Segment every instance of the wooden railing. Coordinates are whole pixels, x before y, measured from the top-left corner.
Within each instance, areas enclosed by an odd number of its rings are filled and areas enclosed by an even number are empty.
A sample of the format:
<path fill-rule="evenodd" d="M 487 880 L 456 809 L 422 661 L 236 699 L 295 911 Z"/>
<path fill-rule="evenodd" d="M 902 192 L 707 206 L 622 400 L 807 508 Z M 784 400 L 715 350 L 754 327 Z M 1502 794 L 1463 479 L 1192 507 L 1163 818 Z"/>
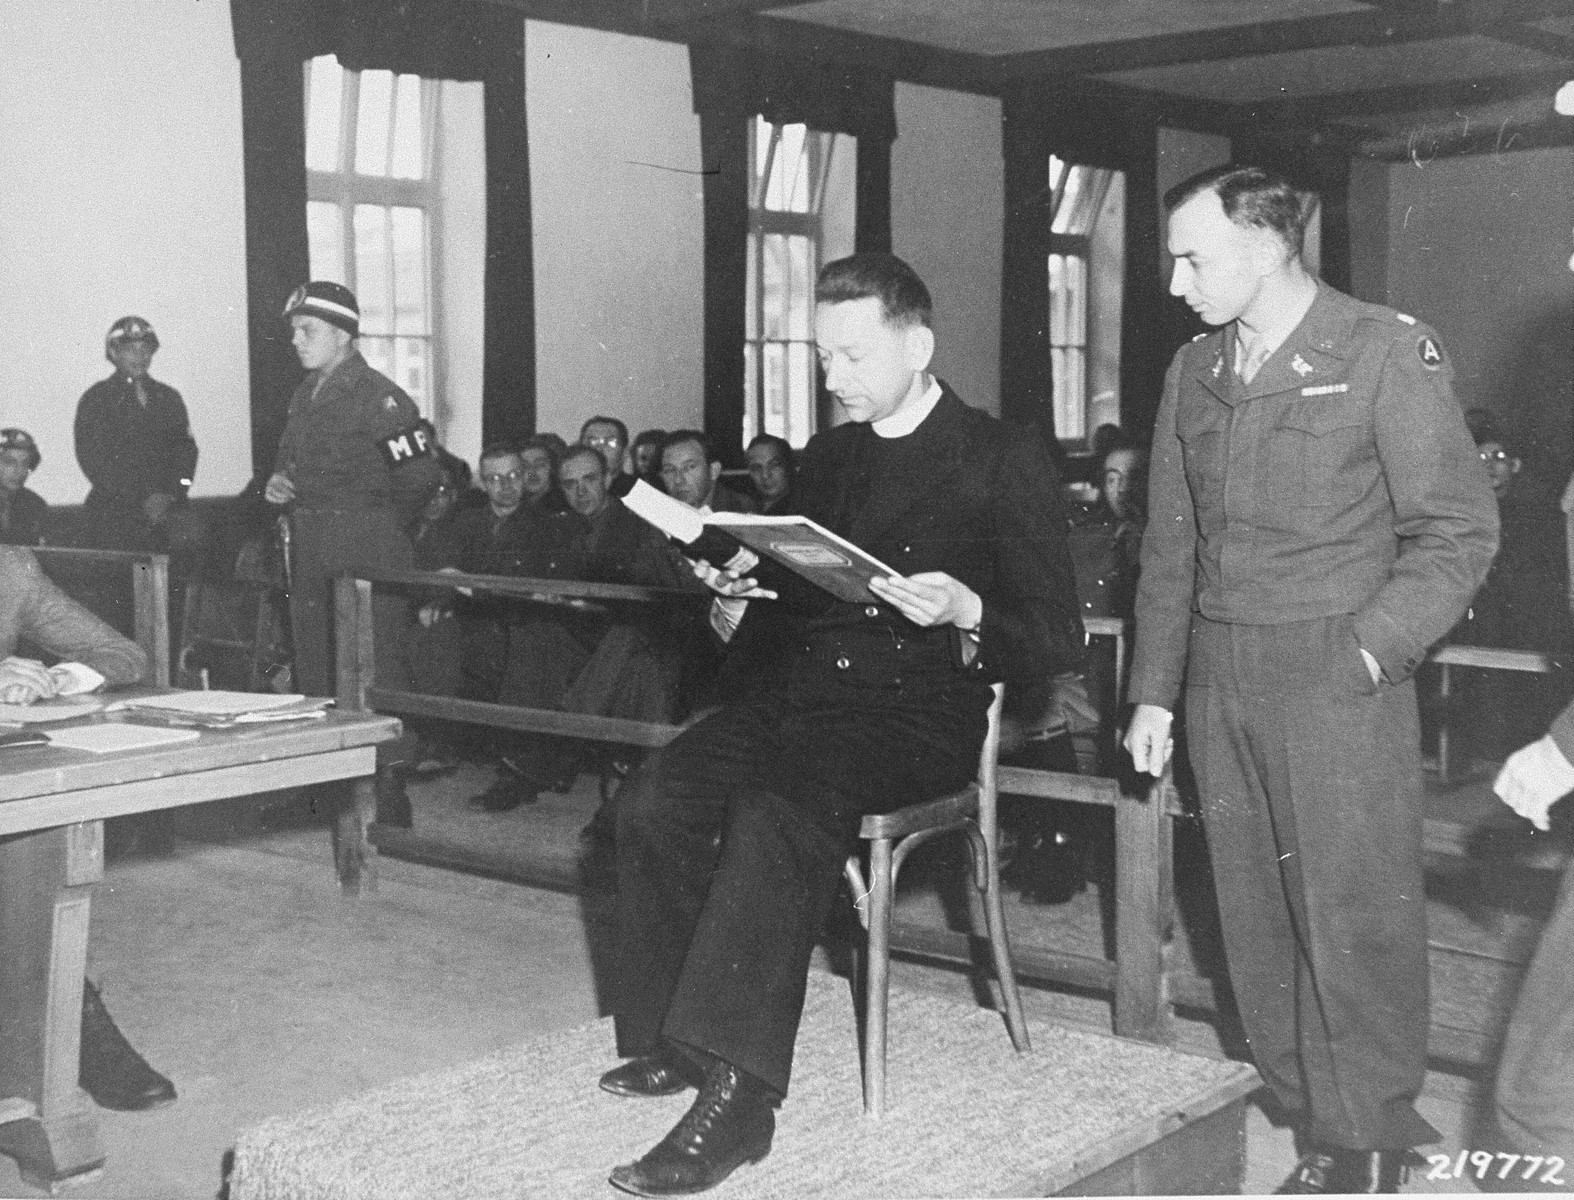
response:
<path fill-rule="evenodd" d="M 169 559 L 167 555 L 147 552 L 70 548 L 46 546 L 33 548 L 47 575 L 52 562 L 74 567 L 101 566 L 129 571 L 132 583 L 134 606 L 134 639 L 147 654 L 152 674 L 147 682 L 166 687 L 170 684 Z"/>

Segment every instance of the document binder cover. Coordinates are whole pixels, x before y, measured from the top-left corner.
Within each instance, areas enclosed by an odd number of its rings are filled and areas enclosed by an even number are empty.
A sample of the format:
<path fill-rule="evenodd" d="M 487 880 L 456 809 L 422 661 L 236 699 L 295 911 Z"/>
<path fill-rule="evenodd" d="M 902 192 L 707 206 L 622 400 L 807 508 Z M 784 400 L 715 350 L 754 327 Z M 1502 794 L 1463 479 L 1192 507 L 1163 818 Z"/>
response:
<path fill-rule="evenodd" d="M 847 602 L 867 602 L 872 596 L 867 584 L 871 578 L 895 576 L 899 573 L 850 542 L 804 516 L 767 516 L 737 513 L 715 513 L 707 516 L 706 523 L 722 528 L 760 555 L 770 558 Z"/>

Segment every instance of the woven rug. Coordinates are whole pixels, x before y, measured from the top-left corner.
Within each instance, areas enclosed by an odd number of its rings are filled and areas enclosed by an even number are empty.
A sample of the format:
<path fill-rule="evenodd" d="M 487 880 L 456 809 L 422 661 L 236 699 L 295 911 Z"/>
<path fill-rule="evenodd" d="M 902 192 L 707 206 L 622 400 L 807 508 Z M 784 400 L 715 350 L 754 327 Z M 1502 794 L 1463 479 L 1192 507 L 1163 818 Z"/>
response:
<path fill-rule="evenodd" d="M 864 1118 L 851 994 L 845 979 L 812 973 L 790 1095 L 779 1112 L 773 1152 L 759 1165 L 742 1168 L 713 1193 L 720 1200 L 801 1200 L 806 1197 L 895 1198 L 1047 1194 L 1104 1167 L 1153 1137 L 1251 1090 L 1257 1077 L 1250 1067 L 1041 1023 L 1031 1024 L 1032 1054 L 1016 1056 L 999 1013 L 912 992 L 891 992 L 888 1114 L 878 1122 Z M 444 1197 L 571 1200 L 620 1196 L 606 1181 L 611 1166 L 639 1157 L 679 1119 L 694 1094 L 643 1100 L 615 1097 L 597 1088 L 598 1075 L 616 1062 L 609 1019 L 443 1071 L 410 1078 L 319 1110 L 271 1119 L 238 1139 L 230 1185 L 231 1200 L 433 1200 Z"/>

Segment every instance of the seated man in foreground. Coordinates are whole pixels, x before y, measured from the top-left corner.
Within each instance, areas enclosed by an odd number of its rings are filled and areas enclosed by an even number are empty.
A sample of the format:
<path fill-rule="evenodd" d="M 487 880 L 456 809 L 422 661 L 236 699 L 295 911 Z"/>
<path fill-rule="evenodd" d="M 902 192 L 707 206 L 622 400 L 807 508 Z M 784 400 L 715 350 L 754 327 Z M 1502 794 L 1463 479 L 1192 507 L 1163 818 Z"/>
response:
<path fill-rule="evenodd" d="M 928 291 L 909 266 L 888 254 L 861 254 L 826 265 L 819 276 L 815 332 L 826 383 L 852 421 L 816 437 L 804 451 L 801 476 L 805 513 L 903 573 L 874 583 L 866 602 L 845 603 L 780 568 L 710 572 L 723 595 L 759 595 L 755 582 L 781 599 L 750 599 L 745 624 L 766 604 L 790 605 L 804 614 L 801 648 L 785 672 L 765 674 L 733 703 L 696 723 L 631 776 L 618 801 L 618 956 L 614 1001 L 619 1053 L 632 1059 L 603 1076 L 602 1088 L 631 1097 L 657 1096 L 701 1086 L 691 1110 L 652 1151 L 611 1174 L 614 1186 L 643 1196 L 702 1192 L 770 1151 L 776 1106 L 787 1093 L 810 956 L 863 817 L 959 789 L 975 775 L 994 681 L 1004 665 L 1046 675 L 1080 661 L 1082 642 L 1058 482 L 1041 443 L 965 405 L 927 371 L 934 345 Z"/>
<path fill-rule="evenodd" d="M 0 545 L 0 704 L 26 705 L 57 695 L 60 682 L 41 661 L 15 655 L 19 642 L 95 672 L 109 688 L 138 683 L 148 666 L 144 652 L 56 588 L 46 577 L 31 550 Z M 128 1111 L 147 1109 L 171 1102 L 177 1097 L 173 1083 L 158 1073 L 132 1048 L 114 1024 L 92 983 L 84 981 L 79 1083 L 103 1107 Z"/>

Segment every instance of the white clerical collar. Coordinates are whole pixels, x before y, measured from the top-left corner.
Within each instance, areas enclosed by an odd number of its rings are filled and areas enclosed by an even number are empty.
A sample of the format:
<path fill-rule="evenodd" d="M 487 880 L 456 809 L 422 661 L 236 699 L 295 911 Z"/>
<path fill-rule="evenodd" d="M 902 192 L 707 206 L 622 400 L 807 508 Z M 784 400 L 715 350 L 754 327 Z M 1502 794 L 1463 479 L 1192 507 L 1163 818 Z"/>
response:
<path fill-rule="evenodd" d="M 928 416 L 941 398 L 942 390 L 938 380 L 932 378 L 928 388 L 917 405 L 910 410 L 898 412 L 871 423 L 875 433 L 882 438 L 895 438 L 905 436 L 915 431 Z"/>

